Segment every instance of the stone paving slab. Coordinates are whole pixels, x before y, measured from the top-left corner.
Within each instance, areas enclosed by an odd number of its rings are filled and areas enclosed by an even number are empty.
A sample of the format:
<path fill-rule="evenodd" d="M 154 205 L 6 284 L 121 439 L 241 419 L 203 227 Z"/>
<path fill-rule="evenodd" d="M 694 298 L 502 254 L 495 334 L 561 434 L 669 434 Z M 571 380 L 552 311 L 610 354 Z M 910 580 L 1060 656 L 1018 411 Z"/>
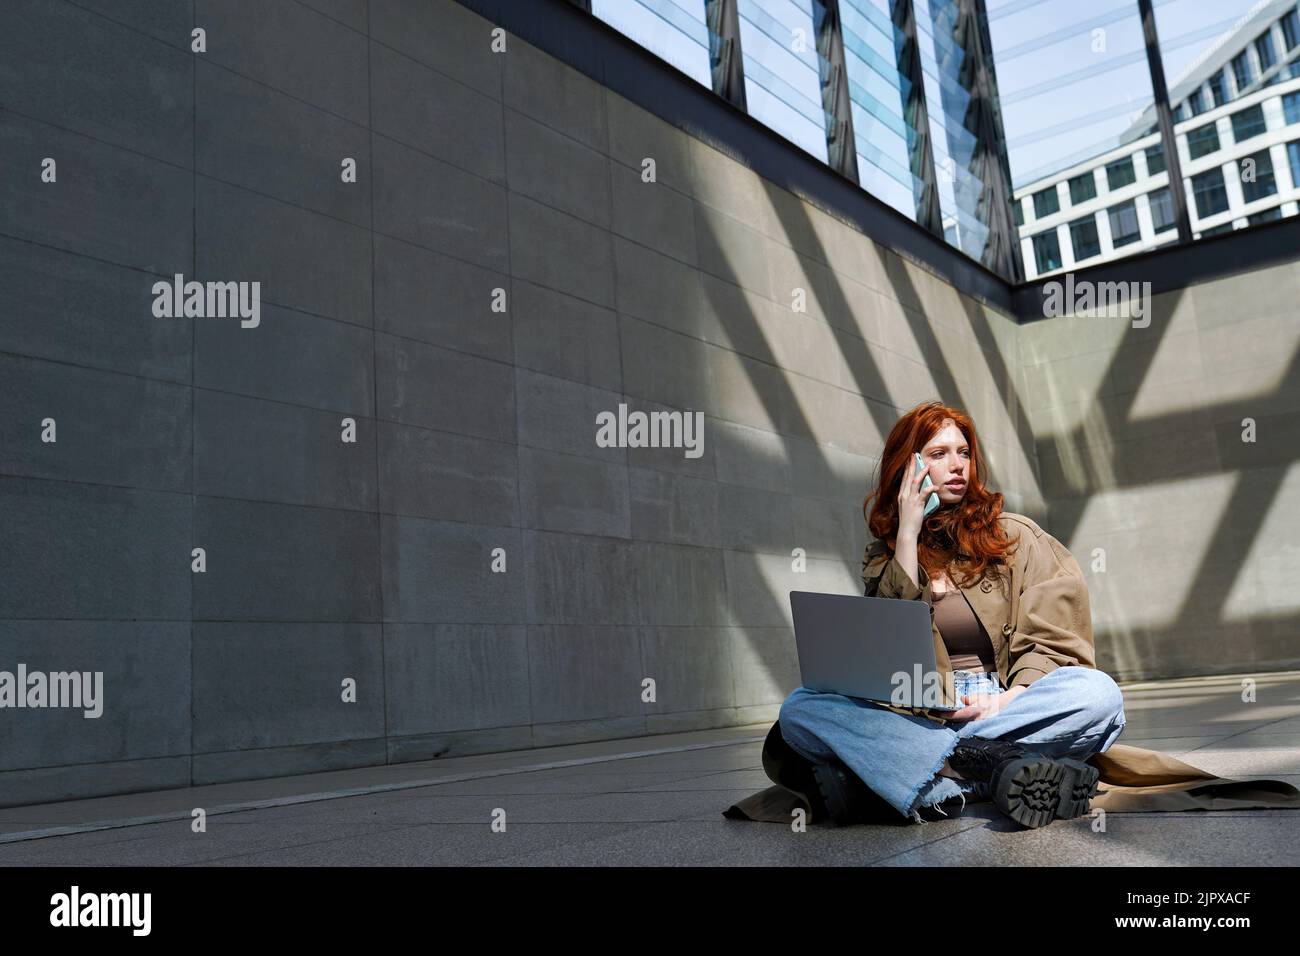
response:
<path fill-rule="evenodd" d="M 726 806 L 770 784 L 761 767 L 761 746 L 769 724 L 534 749 L 0 810 L 0 866 L 514 865 L 549 866 L 705 865 L 709 866 L 1120 865 L 1292 865 L 1300 852 L 1300 810 L 1107 814 L 1105 832 L 1094 831 L 1091 818 L 1057 822 L 1038 830 L 1021 830 L 986 803 L 974 803 L 923 825 L 811 826 L 801 833 L 779 824 L 723 819 Z M 1119 742 L 1157 749 L 1218 774 L 1241 777 L 1268 776 L 1300 784 L 1300 675 L 1269 677 L 1266 704 L 1244 704 L 1230 695 L 1236 678 L 1200 678 L 1172 688 L 1149 684 L 1124 691 L 1133 716 Z M 195 806 L 207 809 L 207 833 L 192 833 L 189 813 Z M 494 832 L 490 823 L 498 807 L 506 812 L 506 831 Z"/>

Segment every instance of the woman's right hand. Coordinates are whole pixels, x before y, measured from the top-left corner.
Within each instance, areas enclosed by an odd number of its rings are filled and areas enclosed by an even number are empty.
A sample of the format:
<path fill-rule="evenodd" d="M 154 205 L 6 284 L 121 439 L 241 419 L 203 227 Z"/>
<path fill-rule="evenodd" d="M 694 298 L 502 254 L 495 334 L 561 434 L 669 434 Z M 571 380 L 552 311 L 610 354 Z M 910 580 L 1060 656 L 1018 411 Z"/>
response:
<path fill-rule="evenodd" d="M 914 540 L 919 534 L 924 518 L 925 503 L 932 491 L 921 492 L 921 484 L 928 472 L 928 463 L 921 472 L 901 481 L 898 498 L 899 538 L 906 537 Z"/>

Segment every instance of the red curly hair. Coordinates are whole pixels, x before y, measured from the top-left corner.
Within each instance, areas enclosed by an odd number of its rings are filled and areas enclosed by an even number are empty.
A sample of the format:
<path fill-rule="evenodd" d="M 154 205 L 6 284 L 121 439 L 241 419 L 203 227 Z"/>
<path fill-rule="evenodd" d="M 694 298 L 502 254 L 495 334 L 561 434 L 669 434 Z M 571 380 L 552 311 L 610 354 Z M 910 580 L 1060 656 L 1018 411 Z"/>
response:
<path fill-rule="evenodd" d="M 960 502 L 938 508 L 924 520 L 917 544 L 918 562 L 930 577 L 960 564 L 960 587 L 966 587 L 983 577 L 994 565 L 1005 565 L 1014 546 L 997 521 L 1003 510 L 1004 495 L 988 491 L 984 483 L 985 464 L 973 420 L 962 411 L 934 400 L 917 406 L 900 417 L 887 438 L 881 460 L 877 486 L 864 500 L 863 512 L 872 535 L 883 542 L 887 556 L 895 553 L 890 541 L 896 537 L 898 526 L 898 496 L 903 473 L 911 475 L 913 458 L 949 422 L 962 431 L 971 452 L 967 489 Z"/>

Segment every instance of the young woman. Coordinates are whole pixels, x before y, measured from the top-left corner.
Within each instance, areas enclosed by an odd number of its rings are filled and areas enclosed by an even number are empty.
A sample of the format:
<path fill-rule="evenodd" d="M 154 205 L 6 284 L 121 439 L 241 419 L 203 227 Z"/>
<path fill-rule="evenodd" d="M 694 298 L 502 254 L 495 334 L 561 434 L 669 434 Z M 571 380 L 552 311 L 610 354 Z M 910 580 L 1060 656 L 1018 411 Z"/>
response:
<path fill-rule="evenodd" d="M 942 703 L 961 706 L 944 720 L 921 708 L 901 707 L 799 687 L 783 702 L 779 717 L 780 733 L 789 747 L 812 764 L 805 795 L 813 815 L 841 824 L 864 818 L 883 800 L 905 818 L 924 823 L 923 807 L 944 815 L 949 800 L 991 799 L 1005 815 L 1028 828 L 1085 814 L 1099 775 L 1084 759 L 1109 748 L 1125 726 L 1122 694 L 1112 678 L 1095 668 L 1088 590 L 1079 566 L 1066 548 L 1029 518 L 1002 510 L 1003 495 L 986 490 L 978 434 L 969 416 L 933 401 L 909 411 L 892 428 L 882 455 L 879 486 L 863 502 L 869 528 L 876 539 L 867 549 L 862 572 L 867 596 L 924 601 L 932 606 L 934 648 Z M 925 517 L 926 500 L 935 492 L 940 506 Z M 925 468 L 914 475 L 918 452 Z M 920 490 L 927 474 L 934 488 Z"/>

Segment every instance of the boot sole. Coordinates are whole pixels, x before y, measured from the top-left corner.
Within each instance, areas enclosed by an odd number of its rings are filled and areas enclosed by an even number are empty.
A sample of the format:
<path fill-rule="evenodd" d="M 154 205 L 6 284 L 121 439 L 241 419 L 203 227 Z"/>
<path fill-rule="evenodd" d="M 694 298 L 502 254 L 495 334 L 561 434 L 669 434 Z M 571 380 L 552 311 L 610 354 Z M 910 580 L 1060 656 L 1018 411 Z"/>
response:
<path fill-rule="evenodd" d="M 1042 827 L 1056 819 L 1074 819 L 1086 813 L 1092 796 L 1096 795 L 1100 771 L 1086 763 L 1072 758 L 1055 759 L 1039 756 L 1031 756 L 1010 761 L 1000 769 L 992 790 L 993 799 L 1000 811 L 1026 828 Z"/>

